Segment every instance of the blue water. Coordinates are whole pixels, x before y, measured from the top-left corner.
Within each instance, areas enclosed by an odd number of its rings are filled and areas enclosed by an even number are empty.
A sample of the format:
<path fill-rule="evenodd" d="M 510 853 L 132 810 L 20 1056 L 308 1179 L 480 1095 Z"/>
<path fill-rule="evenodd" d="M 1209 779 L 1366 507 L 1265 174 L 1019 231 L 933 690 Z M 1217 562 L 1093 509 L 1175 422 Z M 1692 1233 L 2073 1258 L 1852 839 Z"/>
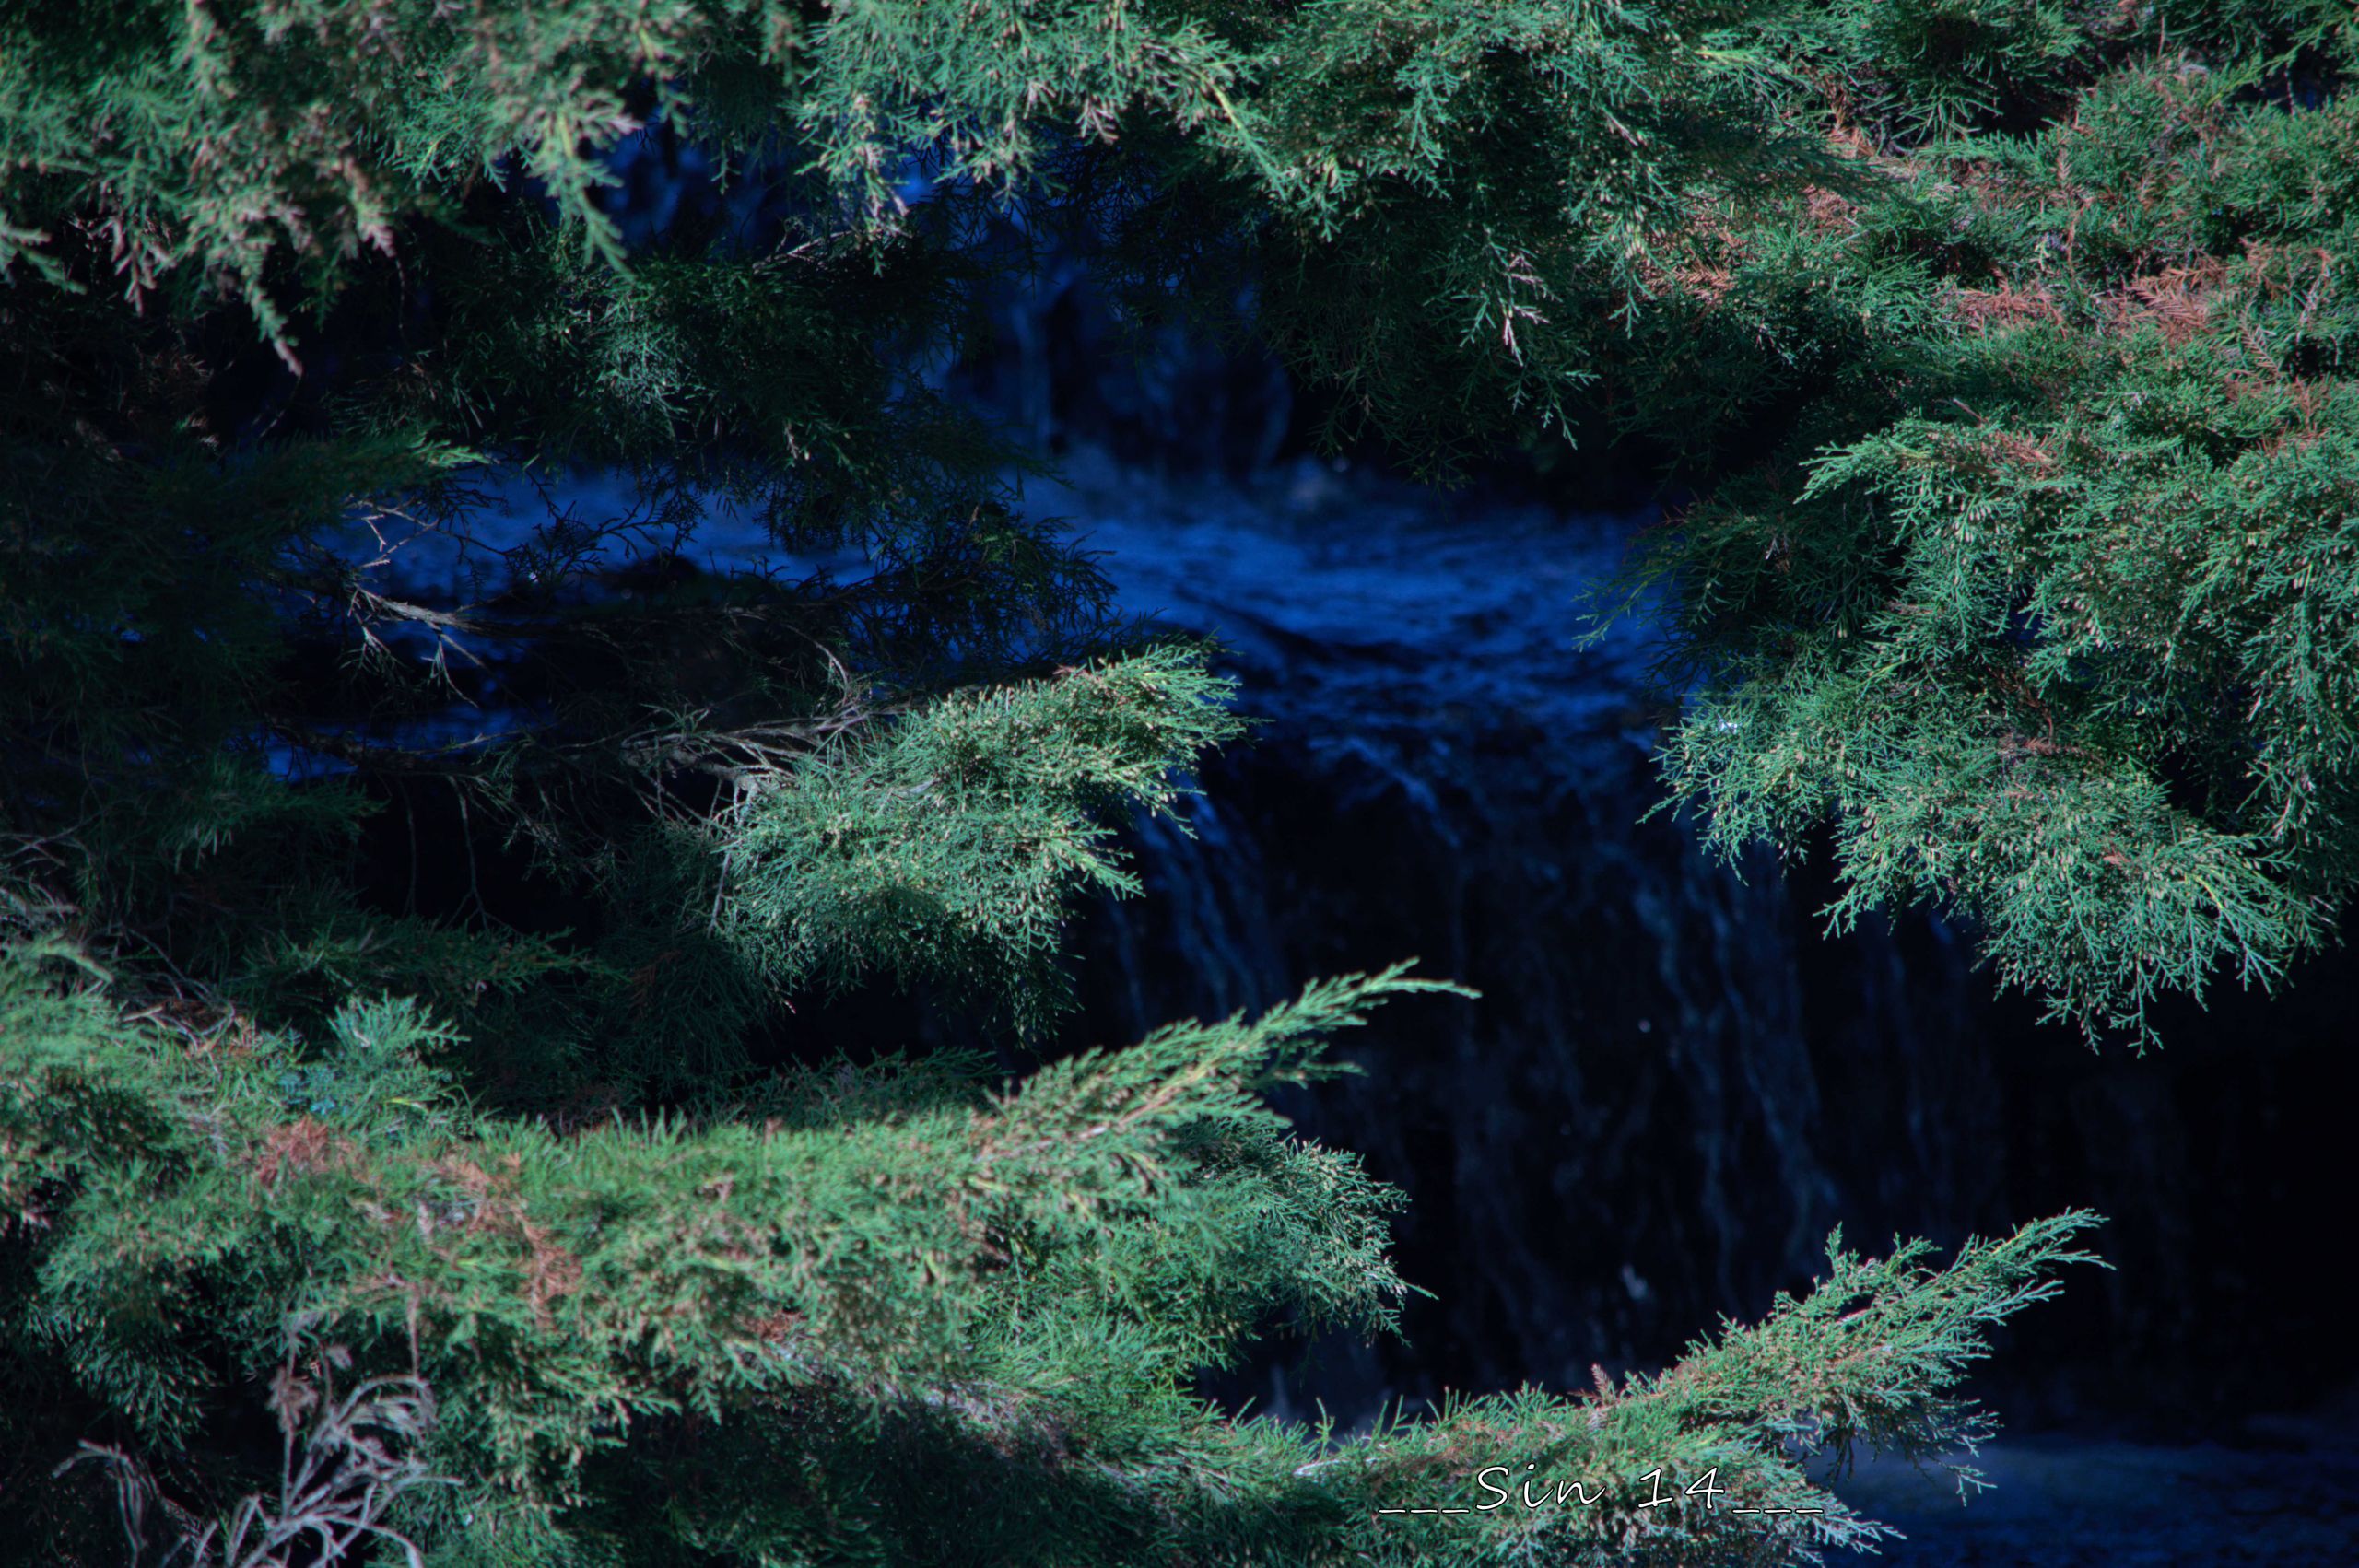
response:
<path fill-rule="evenodd" d="M 2056 1436 L 2025 1437 L 1986 1445 L 1977 1463 L 1991 1485 L 1962 1505 L 1952 1488 L 1896 1463 L 1869 1464 L 1837 1489 L 1856 1507 L 1903 1530 L 1906 1539 L 1886 1545 L 1881 1556 L 1900 1568 L 1994 1568 L 2019 1564 L 2052 1568 L 2350 1568 L 2359 1563 L 2359 1422 L 2347 1419 L 2241 1422 L 2232 1443 L 2167 1445 Z"/>

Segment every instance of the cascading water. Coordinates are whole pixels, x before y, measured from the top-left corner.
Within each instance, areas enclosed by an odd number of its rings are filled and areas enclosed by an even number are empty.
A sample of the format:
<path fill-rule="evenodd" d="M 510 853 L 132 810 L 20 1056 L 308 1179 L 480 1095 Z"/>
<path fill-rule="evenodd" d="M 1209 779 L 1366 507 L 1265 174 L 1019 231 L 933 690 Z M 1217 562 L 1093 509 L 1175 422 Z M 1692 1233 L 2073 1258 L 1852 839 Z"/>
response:
<path fill-rule="evenodd" d="M 1284 1349 L 1209 1390 L 1283 1416 L 1367 1420 L 1383 1405 L 1659 1364 L 1725 1313 L 1750 1316 L 1809 1278 L 1833 1224 L 1870 1253 L 1898 1233 L 1951 1244 L 2072 1203 L 2113 1216 L 2099 1243 L 2118 1271 L 2080 1277 L 2009 1339 L 1983 1391 L 2018 1431 L 2061 1419 L 2078 1434 L 2011 1441 L 1992 1457 L 2005 1501 L 1961 1515 L 1944 1489 L 1871 1466 L 1858 1494 L 1918 1538 L 1889 1555 L 1906 1562 L 2188 1561 L 2312 1562 L 2359 1495 L 2348 1415 L 2289 1422 L 2255 1413 L 2311 1399 L 2352 1367 L 2299 1264 L 2303 1191 L 2334 1179 L 2317 1090 L 2354 1077 L 2318 1024 L 2350 1002 L 2350 982 L 2323 965 L 2276 1004 L 2232 995 L 2176 1021 L 2162 1058 L 2095 1055 L 2024 1004 L 1995 1001 L 1964 937 L 1921 912 L 1829 938 L 1819 929 L 1824 881 L 1762 856 L 1734 871 L 1706 857 L 1688 826 L 1656 817 L 1643 620 L 1581 648 L 1579 600 L 1609 573 L 1630 525 L 1408 489 L 1307 462 L 1242 482 L 1147 476 L 1075 451 L 1065 487 L 1027 497 L 1086 532 L 1132 607 L 1221 638 L 1260 735 L 1212 762 L 1180 825 L 1142 823 L 1133 837 L 1147 896 L 1090 908 L 1074 924 L 1084 1010 L 1072 1038 L 1119 1042 L 1172 1018 L 1264 1006 L 1312 978 L 1410 956 L 1485 993 L 1398 1003 L 1339 1046 L 1365 1072 L 1286 1099 L 1305 1133 L 1356 1152 L 1410 1198 L 1396 1227 L 1402 1273 L 1433 1294 L 1409 1305 L 1405 1340 Z M 2231 1431 L 2246 1447 L 2165 1447 L 2090 1437 L 2092 1423 L 2142 1436 Z M 2318 1352 L 2267 1360 L 2220 1349 L 2253 1333 Z M 2253 1512 L 2297 1521 L 2256 1547 Z M 2216 1482 L 2201 1506 L 2175 1495 L 2195 1475 Z"/>

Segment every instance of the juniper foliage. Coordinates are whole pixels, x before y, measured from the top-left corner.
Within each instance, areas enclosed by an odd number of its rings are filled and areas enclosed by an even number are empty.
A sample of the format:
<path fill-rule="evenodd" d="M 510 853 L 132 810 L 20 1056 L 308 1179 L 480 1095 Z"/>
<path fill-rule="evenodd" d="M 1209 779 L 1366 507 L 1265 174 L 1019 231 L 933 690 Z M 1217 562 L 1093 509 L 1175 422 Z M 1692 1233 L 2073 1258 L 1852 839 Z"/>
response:
<path fill-rule="evenodd" d="M 123 1016 L 72 948 L 12 954 L 0 992 L 2 1200 L 16 1245 L 15 1443 L 55 1427 L 41 1399 L 111 1416 L 171 1464 L 130 1478 L 157 1497 L 222 1498 L 226 1539 L 262 1508 L 238 1453 L 203 1441 L 240 1384 L 328 1379 L 357 1358 L 433 1391 L 382 1462 L 410 1478 L 380 1516 L 438 1562 L 670 1561 L 689 1550 L 744 1562 L 1139 1561 L 1436 1562 L 1510 1552 L 1536 1562 L 1713 1561 L 1736 1549 L 1799 1562 L 1881 1535 L 1809 1477 L 1801 1456 L 1859 1443 L 1927 1458 L 1980 1433 L 1951 1392 L 1989 1325 L 2050 1293 L 2085 1214 L 2042 1223 L 1930 1270 L 1920 1245 L 1867 1262 L 1836 1246 L 1827 1280 L 1750 1329 L 1729 1326 L 1663 1375 L 1470 1401 L 1356 1436 L 1224 1416 L 1188 1391 L 1192 1372 L 1228 1362 L 1271 1319 L 1385 1327 L 1404 1289 L 1385 1258 L 1383 1215 L 1396 1199 L 1346 1155 L 1294 1140 L 1257 1091 L 1316 1072 L 1320 1039 L 1389 994 L 1435 988 L 1394 972 L 1320 984 L 1259 1019 L 1168 1026 L 1131 1048 L 1062 1060 L 1007 1091 L 937 1063 L 812 1071 L 764 1082 L 738 1103 L 558 1134 L 543 1122 L 475 1114 L 430 1061 L 448 1036 L 406 1005 L 353 1008 L 328 1066 L 306 1063 L 300 1042 L 225 1023 L 203 1036 Z M 1509 1512 L 1491 1534 L 1449 1542 L 1404 1530 L 1380 1509 L 1481 1504 L 1471 1476 L 1527 1467 L 1582 1485 L 1604 1506 Z M 1656 1468 L 1759 1506 L 1818 1511 L 1769 1538 L 1708 1496 L 1649 1509 Z M 39 1499 L 48 1527 L 98 1529 L 100 1500 L 66 1492 Z M 164 1513 L 192 1547 L 208 1526 L 194 1503 Z"/>
<path fill-rule="evenodd" d="M 1224 1415 L 1191 1390 L 1273 1328 L 1390 1328 L 1404 1290 L 1385 1252 L 1393 1191 L 1284 1127 L 1261 1091 L 1322 1073 L 1317 1042 L 1389 996 L 1449 989 L 1391 970 L 1008 1078 L 995 1059 L 842 1056 L 795 1030 L 797 998 L 874 978 L 977 1002 L 1034 1033 L 1059 1006 L 1059 925 L 1075 891 L 1137 892 L 1111 833 L 1127 813 L 1169 809 L 1195 756 L 1242 731 L 1204 648 L 1122 619 L 1089 556 L 1018 504 L 1026 457 L 934 393 L 927 370 L 971 341 L 1010 228 L 1094 244 L 1134 316 L 1219 310 L 1253 276 L 1259 331 L 1337 398 L 1337 437 L 1373 428 L 1439 472 L 1485 446 L 1626 427 L 1708 453 L 1775 438 L 1649 559 L 1680 591 L 1702 687 L 1673 774 L 1733 834 L 1829 813 L 1894 831 L 1931 786 L 1972 793 L 1992 730 L 2023 832 L 1957 821 L 1850 854 L 1863 898 L 1942 883 L 2075 1010 L 2126 1007 L 2220 954 L 2265 966 L 2313 937 L 2339 871 L 2331 513 L 2312 508 L 2204 565 L 2122 533 L 2108 506 L 2174 505 L 2189 539 L 2334 489 L 2333 108 L 2281 111 L 2224 65 L 2211 98 L 2119 24 L 1995 7 L 1153 3 L 242 2 L 0 8 L 0 1465 L 13 1547 L 63 1562 L 286 1562 L 291 1550 L 470 1563 L 1800 1561 L 1877 1539 L 1802 1463 L 1860 1442 L 1927 1457 L 1981 1432 L 1955 1387 L 1992 1324 L 2048 1294 L 2090 1217 L 2066 1214 L 1932 1267 L 1915 1245 L 1875 1262 L 1833 1247 L 1825 1281 L 1652 1376 L 1469 1401 L 1356 1435 Z M 634 240 L 608 192 L 620 143 L 693 140 L 721 159 L 726 202 Z M 2072 840 L 2031 869 L 2095 891 L 2035 929 L 1999 868 L 2067 810 L 2109 832 L 2153 904 L 2141 925 Z M 1383 1510 L 1480 1504 L 1479 1478 L 1525 1468 L 1605 1492 L 1599 1506 L 1482 1511 L 1454 1535 Z M 1805 735 L 1781 772 L 1710 737 L 1778 735 L 1808 718 L 1893 726 L 1879 773 Z M 2209 9 L 2154 32 L 2240 61 L 2285 45 L 2274 11 Z M 2116 201 L 2132 137 L 2161 171 L 2192 192 L 2161 216 Z M 2154 282 L 2171 222 L 2198 226 L 2223 270 Z M 1644 1507 L 1649 1470 L 1790 1513 L 1769 1531 L 1704 1493 Z M 2211 766 L 2201 807 L 2137 772 L 2162 744 Z M 760 540 L 766 562 L 722 569 L 697 551 L 716 531 Z M 2103 134 L 1994 129 L 2071 100 Z M 561 501 L 587 474 L 614 477 L 606 513 Z M 1968 483 L 1993 523 L 1942 532 Z M 1927 611 L 1873 606 L 1916 571 Z M 2344 47 L 2320 10 L 2304 70 Z M 2101 473 L 2114 504 L 2040 476 Z M 1805 492 L 1778 476 L 1834 445 Z M 2224 479 L 2180 506 L 2189 463 Z M 2248 765 L 2279 795 L 2231 801 Z M 1791 562 L 1748 567 L 1766 528 Z"/>
<path fill-rule="evenodd" d="M 1708 441 L 1774 398 L 1788 404 L 1753 462 L 1731 465 L 1647 545 L 1633 575 L 1672 606 L 1671 674 L 1689 694 L 1665 760 L 1673 799 L 1704 813 L 1711 840 L 1731 849 L 1760 836 L 1798 850 L 1828 824 L 1844 891 L 1828 913 L 1839 928 L 1873 907 L 1932 901 L 1971 919 L 1999 976 L 2100 1037 L 2153 1041 L 2152 1003 L 2224 977 L 2268 987 L 2329 939 L 2353 885 L 2354 506 L 2350 387 L 2353 101 L 2338 89 L 2359 38 L 2333 6 L 1940 6 L 1817 7 L 1781 25 L 1782 117 L 1819 130 L 1850 177 L 1795 192 L 1777 218 L 1749 223 L 1699 205 L 1688 230 L 1703 249 L 1664 278 L 1661 302 L 1696 347 L 1656 365 L 1691 379 L 1635 388 L 1634 427 L 1677 408 Z M 1739 407 L 1698 409 L 1696 387 L 1746 389 Z"/>

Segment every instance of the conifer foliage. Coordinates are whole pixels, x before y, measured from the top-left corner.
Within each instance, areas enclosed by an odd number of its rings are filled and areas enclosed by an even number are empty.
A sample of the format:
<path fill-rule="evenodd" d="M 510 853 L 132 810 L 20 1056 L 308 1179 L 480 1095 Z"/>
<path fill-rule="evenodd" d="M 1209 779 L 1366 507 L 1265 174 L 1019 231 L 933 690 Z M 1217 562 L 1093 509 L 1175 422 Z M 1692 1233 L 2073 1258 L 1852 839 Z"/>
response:
<path fill-rule="evenodd" d="M 1696 210 L 1708 253 L 1661 289 L 1699 345 L 1676 402 L 1710 384 L 1791 401 L 1780 438 L 1676 518 L 1641 555 L 1638 579 L 1670 589 L 1672 665 L 1691 694 L 1667 759 L 1672 788 L 1729 848 L 1761 835 L 1795 848 L 1827 823 L 1845 890 L 1830 912 L 1839 927 L 1873 906 L 1936 901 L 1973 919 L 1998 975 L 2101 1037 L 2152 1042 L 2151 1003 L 2224 976 L 2266 987 L 2327 940 L 2353 887 L 2359 546 L 2351 343 L 2355 108 L 2340 86 L 2359 38 L 2347 7 L 2214 6 L 2099 8 L 1949 6 L 1830 7 L 1784 36 L 1788 102 L 1812 111 L 1844 170 L 1749 226 Z M 1754 368 L 1731 382 L 1709 357 L 1726 353 Z"/>
<path fill-rule="evenodd" d="M 65 1563 L 1793 1562 L 1878 1539 L 1804 1461 L 1860 1444 L 1930 1457 L 1982 1432 L 1955 1388 L 1995 1323 L 2049 1294 L 2092 1217 L 2061 1215 L 1933 1266 L 1918 1245 L 1864 1260 L 1836 1243 L 1818 1289 L 1702 1341 L 1666 1373 L 1473 1400 L 1352 1435 L 1225 1414 L 1191 1390 L 1271 1330 L 1394 1325 L 1389 1188 L 1285 1129 L 1262 1092 L 1321 1074 L 1320 1041 L 1390 997 L 1454 989 L 1396 970 L 1311 983 L 1292 1003 L 1006 1074 L 991 1058 L 828 1054 L 791 1009 L 827 987 L 895 983 L 1039 1037 L 1063 1000 L 1056 943 L 1073 894 L 1139 892 L 1113 835 L 1129 813 L 1169 810 L 1199 755 L 1243 732 L 1205 648 L 1121 618 L 1092 558 L 1016 503 L 1026 456 L 932 390 L 1018 230 L 1092 245 L 1132 313 L 1218 312 L 1254 279 L 1253 322 L 1339 412 L 1438 471 L 1491 446 L 1631 431 L 1717 485 L 1647 556 L 1698 684 L 1672 777 L 1729 838 L 1837 819 L 1857 901 L 1939 894 L 1985 919 L 2005 971 L 2102 1020 L 2225 962 L 2265 974 L 2318 935 L 2348 866 L 2348 400 L 2338 380 L 2348 116 L 2328 90 L 2350 41 L 2326 8 L 1898 6 L 675 0 L 233 0 L 83 6 L 0 9 L 0 1500 L 8 1547 Z M 643 231 L 611 190 L 628 147 L 694 144 L 716 160 L 721 199 Z M 589 474 L 621 499 L 591 516 L 553 478 Z M 725 568 L 699 541 L 757 539 Z"/>

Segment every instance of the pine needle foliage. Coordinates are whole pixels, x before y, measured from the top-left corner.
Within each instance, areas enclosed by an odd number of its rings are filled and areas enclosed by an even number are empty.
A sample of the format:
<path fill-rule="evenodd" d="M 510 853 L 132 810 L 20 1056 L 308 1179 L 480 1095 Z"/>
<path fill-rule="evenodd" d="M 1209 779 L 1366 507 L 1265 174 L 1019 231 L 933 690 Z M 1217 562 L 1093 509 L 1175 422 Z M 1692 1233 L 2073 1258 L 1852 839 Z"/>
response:
<path fill-rule="evenodd" d="M 2317 938 L 2349 876 L 2345 322 L 2348 29 L 2333 7 L 1742 4 L 768 0 L 152 0 L 0 9 L 0 1475 L 15 1549 L 53 1563 L 328 1558 L 435 1563 L 1798 1562 L 1879 1539 L 1803 1462 L 1861 1443 L 1927 1457 L 1984 1430 L 1955 1390 L 1992 1325 L 2048 1293 L 2091 1217 L 2062 1215 L 1933 1267 L 1913 1244 L 1876 1262 L 1834 1247 L 1823 1282 L 1649 1377 L 1467 1401 L 1357 1435 L 1224 1414 L 1192 1390 L 1269 1331 L 1394 1327 L 1389 1188 L 1285 1128 L 1262 1092 L 1323 1073 L 1317 1043 L 1389 996 L 1451 989 L 1393 971 L 1313 984 L 1294 1003 L 1004 1075 L 993 1058 L 839 1055 L 789 1011 L 815 988 L 915 984 L 1035 1034 L 1062 1003 L 1058 939 L 1074 894 L 1138 892 L 1113 830 L 1172 804 L 1200 755 L 1244 731 L 1206 648 L 1125 620 L 1087 552 L 1020 505 L 1027 455 L 933 391 L 1030 235 L 1089 246 L 1132 315 L 1220 317 L 1250 280 L 1255 330 L 1334 399 L 1336 438 L 1372 432 L 1438 474 L 1491 447 L 1634 435 L 1712 486 L 1640 565 L 1664 586 L 1694 707 L 1668 756 L 1722 841 L 1838 822 L 1854 903 L 1939 895 L 1984 919 L 2005 972 L 2102 1021 L 2226 965 L 2265 977 Z M 636 228 L 616 172 L 635 148 L 687 143 L 722 171 L 714 211 Z"/>
<path fill-rule="evenodd" d="M 1797 850 L 1830 823 L 1843 892 L 1828 913 L 1839 928 L 1872 907 L 1936 902 L 1972 921 L 2002 983 L 2029 989 L 2090 1034 L 2151 1043 L 2150 1004 L 2225 976 L 2265 987 L 2328 939 L 2353 885 L 2352 626 L 2354 573 L 2349 383 L 2352 103 L 2336 90 L 2353 42 L 2347 14 L 2182 7 L 2144 25 L 2063 7 L 1836 7 L 1790 25 L 1790 115 L 1819 125 L 1869 181 L 1800 195 L 1781 228 L 1732 229 L 1687 289 L 1700 341 L 1744 354 L 1792 404 L 1791 432 L 1752 468 L 1732 472 L 1649 544 L 1635 574 L 1675 615 L 1668 672 L 1690 695 L 1664 760 L 1674 800 L 1700 810 L 1723 848 L 1763 837 Z M 1820 357 L 1823 320 L 1847 313 L 1842 360 Z M 1946 44 L 1902 47 L 1936 20 Z"/>
<path fill-rule="evenodd" d="M 1666 1373 L 1579 1393 L 1478 1399 L 1356 1438 L 1221 1415 L 1188 1392 L 1191 1374 L 1230 1359 L 1273 1314 L 1304 1325 L 1388 1325 L 1404 1289 L 1384 1256 L 1383 1213 L 1397 1200 L 1346 1156 L 1294 1140 L 1258 1091 L 1320 1072 L 1319 1044 L 1387 995 L 1438 988 L 1395 971 L 1322 983 L 1258 1019 L 1168 1026 L 1131 1048 L 1064 1059 L 1004 1090 L 953 1072 L 839 1068 L 774 1082 L 727 1113 L 619 1121 L 560 1136 L 543 1124 L 475 1115 L 428 1062 L 446 1031 L 405 1004 L 357 1005 L 319 1060 L 285 1037 L 225 1031 L 203 1042 L 119 1013 L 66 949 L 13 952 L 0 993 L 0 1188 L 25 1274 L 14 1352 L 175 1453 L 191 1531 L 207 1491 L 232 1515 L 248 1475 L 195 1442 L 219 1393 L 325 1357 L 430 1387 L 437 1416 L 405 1450 L 456 1486 L 404 1495 L 386 1521 L 440 1562 L 656 1560 L 696 1550 L 751 1562 L 1271 1560 L 1708 1562 L 1740 1547 L 1792 1562 L 1878 1535 L 1808 1477 L 1796 1453 L 1860 1443 L 1923 1457 L 1978 1435 L 1978 1418 L 1950 1393 L 1989 1325 L 2048 1293 L 2088 1216 L 2062 1216 L 1930 1270 L 1920 1245 L 1867 1262 L 1835 1246 L 1828 1279 L 1750 1329 L 1730 1325 Z M 1473 1477 L 1495 1465 L 1583 1480 L 1611 1505 L 1481 1515 Z M 1654 1468 L 1717 1481 L 1748 1506 L 1823 1509 L 1778 1536 L 1707 1497 L 1646 1509 Z M 1485 1531 L 1444 1541 L 1378 1509 L 1466 1505 Z M 13 1444 L 44 1425 L 39 1409 L 12 1408 Z"/>
<path fill-rule="evenodd" d="M 1134 896 L 1142 887 L 1122 864 L 1105 811 L 1121 802 L 1168 816 L 1177 794 L 1166 776 L 1171 760 L 1235 737 L 1243 725 L 1219 703 L 1229 688 L 1189 655 L 1165 650 L 1100 666 L 1068 670 L 1050 682 L 946 699 L 903 721 L 882 739 L 852 742 L 816 755 L 797 769 L 792 788 L 763 791 L 737 808 L 722 830 L 727 936 L 788 982 L 814 974 L 845 982 L 877 965 L 905 983 L 987 975 L 1021 1026 L 1036 1029 L 1064 979 L 1056 963 L 1061 910 L 1079 888 Z"/>

